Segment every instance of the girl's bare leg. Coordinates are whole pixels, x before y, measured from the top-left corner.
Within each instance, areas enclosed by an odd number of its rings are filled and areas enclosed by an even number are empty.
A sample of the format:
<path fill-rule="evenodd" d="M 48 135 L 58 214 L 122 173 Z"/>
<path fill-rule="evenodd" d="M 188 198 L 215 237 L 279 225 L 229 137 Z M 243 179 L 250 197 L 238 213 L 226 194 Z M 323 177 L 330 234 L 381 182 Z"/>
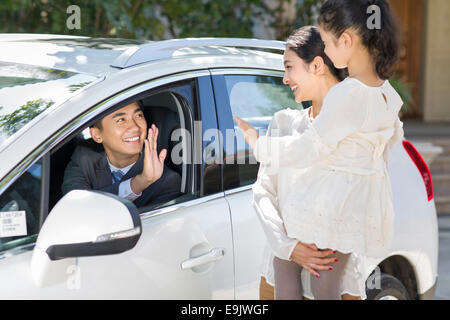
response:
<path fill-rule="evenodd" d="M 362 300 L 360 296 L 352 296 L 348 294 L 345 294 L 341 296 L 341 300 Z"/>
<path fill-rule="evenodd" d="M 274 300 L 274 287 L 269 284 L 264 277 L 261 277 L 260 284 L 260 291 L 259 289 L 260 295 L 260 300 Z M 303 297 L 303 300 L 312 300 L 305 297 Z"/>
<path fill-rule="evenodd" d="M 274 287 L 267 283 L 265 278 L 263 277 L 261 277 L 260 286 L 260 300 L 274 300 Z"/>

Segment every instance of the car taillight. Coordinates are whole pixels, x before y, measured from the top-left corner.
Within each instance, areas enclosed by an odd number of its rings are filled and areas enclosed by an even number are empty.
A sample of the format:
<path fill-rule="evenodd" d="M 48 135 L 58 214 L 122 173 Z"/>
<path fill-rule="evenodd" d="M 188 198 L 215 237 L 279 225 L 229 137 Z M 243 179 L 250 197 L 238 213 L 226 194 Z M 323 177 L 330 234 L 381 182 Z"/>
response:
<path fill-rule="evenodd" d="M 426 188 L 428 200 L 430 202 L 433 198 L 433 190 L 431 174 L 429 169 L 426 163 L 420 154 L 411 142 L 405 140 L 402 142 L 403 146 L 410 157 L 418 169 L 423 179 Z"/>

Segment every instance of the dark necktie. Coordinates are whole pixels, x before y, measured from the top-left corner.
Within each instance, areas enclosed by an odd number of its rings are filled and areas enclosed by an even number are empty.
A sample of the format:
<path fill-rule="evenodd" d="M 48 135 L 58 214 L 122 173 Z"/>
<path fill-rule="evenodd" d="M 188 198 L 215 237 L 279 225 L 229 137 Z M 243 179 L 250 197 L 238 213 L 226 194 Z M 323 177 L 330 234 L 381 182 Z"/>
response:
<path fill-rule="evenodd" d="M 121 181 L 124 175 L 120 170 L 118 170 L 113 172 L 112 171 L 112 176 L 114 180 L 114 183 L 122 182 Z"/>

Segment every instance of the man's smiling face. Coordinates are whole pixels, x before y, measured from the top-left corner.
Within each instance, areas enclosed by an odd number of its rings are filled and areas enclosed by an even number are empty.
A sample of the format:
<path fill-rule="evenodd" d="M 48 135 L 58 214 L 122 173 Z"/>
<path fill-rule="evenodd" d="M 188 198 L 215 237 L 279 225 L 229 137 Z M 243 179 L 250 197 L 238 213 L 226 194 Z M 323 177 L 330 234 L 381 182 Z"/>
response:
<path fill-rule="evenodd" d="M 102 119 L 100 129 L 96 125 L 90 129 L 92 138 L 98 143 L 102 143 L 110 161 L 114 166 L 118 163 L 129 162 L 125 159 L 130 159 L 137 160 L 142 149 L 144 141 L 147 135 L 147 124 L 142 110 L 139 105 L 135 102 L 124 107 L 106 116 Z"/>

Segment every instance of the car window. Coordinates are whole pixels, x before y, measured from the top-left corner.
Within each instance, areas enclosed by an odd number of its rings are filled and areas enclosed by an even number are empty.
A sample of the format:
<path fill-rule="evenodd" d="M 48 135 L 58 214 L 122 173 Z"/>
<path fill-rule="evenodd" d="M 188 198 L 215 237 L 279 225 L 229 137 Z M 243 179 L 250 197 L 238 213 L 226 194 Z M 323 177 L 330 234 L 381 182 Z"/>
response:
<path fill-rule="evenodd" d="M 143 192 L 141 196 L 132 200 L 141 212 L 147 212 L 153 209 L 191 200 L 200 197 L 199 185 L 194 185 L 193 160 L 187 157 L 193 157 L 191 150 L 191 141 L 194 124 L 194 118 L 198 112 L 196 107 L 195 80 L 188 80 L 149 90 L 116 105 L 109 111 L 105 112 L 101 117 L 115 112 L 119 109 L 137 101 L 141 107 L 147 123 L 147 129 L 154 123 L 158 128 L 157 154 L 163 149 L 167 149 L 167 155 L 164 162 L 166 176 L 164 182 L 156 181 L 157 187 L 165 190 L 161 194 L 157 188 L 150 193 Z M 90 130 L 90 124 L 84 128 L 80 128 L 81 132 L 53 150 L 50 156 L 50 180 L 49 205 L 50 211 L 56 203 L 78 183 L 81 189 L 88 188 L 110 192 L 108 188 L 113 184 L 112 174 L 109 181 L 96 172 L 110 172 L 103 144 L 96 143 L 91 137 Z M 77 148 L 82 148 L 83 157 L 73 157 Z M 86 157 L 89 153 L 93 162 L 87 163 Z M 98 171 L 89 171 L 92 164 Z"/>
<path fill-rule="evenodd" d="M 293 95 L 289 87 L 283 84 L 282 77 L 257 75 L 225 75 L 225 81 L 232 115 L 243 119 L 255 127 L 261 136 L 265 134 L 274 113 L 285 108 L 298 109 L 303 109 L 303 105 L 295 102 Z M 251 184 L 255 181 L 259 167 L 247 143 L 239 143 L 239 141 L 245 141 L 236 123 L 234 123 L 234 128 L 236 132 L 237 142 L 236 158 L 238 162 L 239 185 L 243 186 Z"/>
<path fill-rule="evenodd" d="M 94 76 L 61 70 L 14 63 L 0 62 L 0 145 L 8 138 L 14 134 L 40 114 L 52 106 L 66 100 L 82 88 L 100 79 Z"/>
<path fill-rule="evenodd" d="M 4 251 L 28 243 L 35 241 L 38 232 L 41 206 L 41 192 L 42 170 L 42 162 L 40 161 L 33 165 L 0 196 L 0 251 Z"/>

